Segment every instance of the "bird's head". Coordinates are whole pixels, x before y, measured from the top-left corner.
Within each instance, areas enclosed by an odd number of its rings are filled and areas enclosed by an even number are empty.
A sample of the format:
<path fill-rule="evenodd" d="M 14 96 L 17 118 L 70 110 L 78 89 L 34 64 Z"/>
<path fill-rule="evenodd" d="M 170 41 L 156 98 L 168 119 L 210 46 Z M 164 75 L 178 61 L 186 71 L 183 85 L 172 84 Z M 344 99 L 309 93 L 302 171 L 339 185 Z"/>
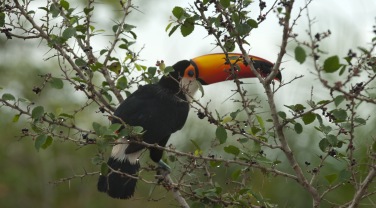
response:
<path fill-rule="evenodd" d="M 193 93 L 197 90 L 198 86 L 194 81 L 198 80 L 201 84 L 206 85 L 233 79 L 235 76 L 239 78 L 246 78 L 257 77 L 246 63 L 241 54 L 231 53 L 227 54 L 231 63 L 235 64 L 235 72 L 231 72 L 231 67 L 230 63 L 226 63 L 226 56 L 222 52 L 217 54 L 210 54 L 197 57 L 190 60 L 182 60 L 173 65 L 174 71 L 170 72 L 170 76 L 180 83 L 180 88 L 184 87 L 188 89 L 188 92 Z M 265 77 L 270 74 L 273 67 L 272 63 L 259 57 L 253 56 L 249 56 L 253 62 L 254 67 L 258 70 L 261 76 Z M 282 77 L 280 72 L 276 75 L 275 80 L 281 81 Z"/>

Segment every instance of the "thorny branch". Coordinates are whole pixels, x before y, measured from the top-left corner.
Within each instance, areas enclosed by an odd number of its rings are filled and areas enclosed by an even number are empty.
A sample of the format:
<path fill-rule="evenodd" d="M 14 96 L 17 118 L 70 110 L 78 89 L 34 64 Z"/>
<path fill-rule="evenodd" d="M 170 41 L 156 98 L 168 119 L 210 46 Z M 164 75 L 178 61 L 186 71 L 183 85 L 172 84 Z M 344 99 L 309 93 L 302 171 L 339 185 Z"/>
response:
<path fill-rule="evenodd" d="M 233 23 L 234 15 L 218 1 L 209 1 L 214 5 L 216 14 L 222 17 L 220 30 L 213 23 L 213 18 L 207 13 L 207 6 L 200 1 L 196 1 L 189 11 L 194 13 L 201 19 L 196 24 L 205 28 L 211 36 L 215 37 L 216 46 L 222 49 L 227 55 L 226 62 L 230 63 L 232 76 L 236 86 L 235 92 L 240 96 L 241 110 L 247 115 L 246 126 L 255 126 L 254 118 L 255 112 L 249 108 L 254 101 L 250 99 L 245 89 L 237 78 L 235 72 L 236 64 L 231 63 L 227 54 L 231 51 L 225 43 L 225 39 L 232 38 L 243 55 L 242 57 L 263 86 L 267 97 L 272 122 L 272 126 L 266 132 L 275 134 L 274 143 L 262 138 L 266 133 L 262 136 L 244 131 L 238 124 L 222 123 L 220 118 L 208 109 L 208 105 L 202 104 L 196 99 L 192 98 L 192 107 L 196 109 L 200 117 L 207 117 L 209 122 L 217 126 L 221 126 L 233 134 L 250 140 L 266 149 L 279 150 L 284 154 L 293 172 L 281 171 L 275 164 L 265 164 L 258 162 L 257 157 L 263 154 L 255 155 L 247 155 L 248 159 L 237 157 L 230 159 L 199 153 L 177 151 L 173 146 L 163 147 L 157 145 L 134 141 L 147 147 L 160 149 L 174 156 L 179 156 L 177 161 L 182 167 L 176 181 L 172 180 L 171 176 L 167 175 L 162 185 L 168 190 L 172 190 L 174 197 L 182 207 L 189 207 L 185 199 L 191 199 L 201 201 L 207 200 L 211 203 L 218 203 L 225 206 L 238 205 L 242 204 L 220 195 L 211 197 L 196 195 L 194 183 L 187 179 L 193 171 L 202 170 L 206 175 L 208 180 L 203 183 L 211 187 L 216 187 L 210 168 L 211 162 L 220 164 L 225 167 L 232 165 L 242 166 L 242 171 L 254 169 L 277 176 L 286 178 L 295 181 L 312 196 L 314 207 L 319 207 L 322 201 L 335 204 L 325 198 L 329 193 L 341 187 L 342 183 L 335 184 L 322 191 L 320 186 L 316 184 L 318 177 L 328 158 L 337 157 L 335 147 L 331 146 L 320 159 L 317 166 L 306 174 L 303 170 L 303 165 L 298 162 L 296 154 L 286 136 L 286 129 L 298 119 L 310 114 L 314 114 L 319 110 L 327 111 L 336 101 L 335 93 L 343 95 L 347 103 L 349 129 L 345 130 L 339 123 L 331 122 L 339 129 L 337 136 L 345 133 L 347 140 L 347 169 L 352 176 L 348 180 L 356 189 L 353 199 L 342 206 L 355 207 L 359 206 L 361 200 L 376 193 L 369 189 L 376 176 L 376 170 L 374 158 L 369 161 L 369 171 L 362 181 L 358 176 L 354 149 L 356 138 L 355 128 L 359 126 L 355 120 L 359 117 L 357 110 L 360 103 L 376 104 L 376 99 L 364 93 L 366 88 L 370 89 L 376 79 L 376 75 L 368 71 L 368 79 L 361 83 L 353 83 L 353 78 L 361 72 L 362 66 L 367 65 L 372 68 L 376 63 L 371 57 L 376 48 L 375 42 L 362 57 L 357 58 L 358 62 L 350 64 L 352 68 L 344 81 L 331 84 L 325 77 L 323 68 L 318 60 L 320 52 L 316 43 L 329 36 L 330 32 L 313 36 L 312 26 L 313 22 L 308 13 L 308 7 L 313 0 L 308 0 L 295 17 L 291 16 L 296 1 L 275 0 L 265 13 L 266 3 L 259 0 L 260 13 L 256 23 L 261 24 L 273 11 L 285 9 L 282 13 L 278 13 L 279 23 L 283 29 L 280 49 L 272 71 L 266 78 L 262 77 L 254 66 L 245 47 L 247 35 L 241 37 Z M 75 38 L 75 43 L 79 46 L 73 49 L 67 44 L 55 43 L 52 37 L 54 31 L 75 25 L 70 21 L 68 12 L 62 8 L 57 0 L 48 1 L 47 5 L 55 5 L 59 10 L 59 15 L 64 21 L 64 25 L 54 26 L 49 25 L 49 14 L 45 15 L 46 20 L 45 24 L 38 23 L 28 9 L 28 1 L 23 5 L 20 1 L 15 0 L 13 8 L 6 8 L 13 11 L 19 20 L 23 16 L 32 28 L 20 24 L 16 26 L 13 19 L 5 25 L 21 31 L 21 35 L 5 27 L 1 31 L 8 39 L 17 38 L 26 40 L 31 39 L 43 39 L 58 53 L 51 57 L 58 57 L 59 66 L 65 81 L 73 85 L 75 89 L 83 92 L 88 98 L 87 102 L 74 112 L 80 112 L 88 106 L 94 103 L 100 106 L 100 110 L 113 118 L 114 105 L 104 95 L 103 88 L 94 83 L 92 71 L 87 69 L 91 64 L 102 63 L 98 71 L 103 77 L 107 84 L 109 89 L 120 103 L 124 100 L 120 90 L 115 84 L 120 75 L 114 75 L 108 68 L 112 60 L 112 56 L 121 39 L 126 22 L 126 18 L 133 8 L 132 1 L 121 1 L 122 17 L 118 23 L 111 42 L 105 53 L 104 60 L 100 60 L 92 49 L 92 34 L 89 27 L 93 22 L 90 11 L 84 16 L 86 31 L 84 38 Z M 274 96 L 277 90 L 301 77 L 296 77 L 289 82 L 282 84 L 274 90 L 271 85 L 275 77 L 282 69 L 283 59 L 286 53 L 287 46 L 291 40 L 310 49 L 315 72 L 322 85 L 330 91 L 331 99 L 323 103 L 312 106 L 307 110 L 292 113 L 292 117 L 285 118 L 281 121 L 274 100 Z M 51 118 L 45 114 L 38 120 L 33 122 L 55 125 L 74 131 L 80 138 L 73 138 L 71 132 L 65 135 L 57 133 L 47 128 L 43 132 L 58 138 L 72 141 L 82 145 L 95 144 L 95 140 L 87 139 L 88 135 L 95 135 L 94 131 L 83 129 L 74 124 Z M 303 12 L 307 10 L 309 42 L 301 42 L 293 32 Z M 5 106 L 14 110 L 20 115 L 32 118 L 31 105 L 24 107 L 16 101 L 12 102 L 6 99 L 0 98 L 1 106 Z M 78 174 L 52 182 L 56 184 L 96 174 L 100 172 L 86 172 L 82 174 Z M 243 173 L 241 182 L 234 180 L 230 182 L 246 187 L 249 175 Z M 138 176 L 128 176 L 149 184 L 157 184 L 157 182 Z M 74 62 L 80 57 L 87 61 L 86 66 L 79 66 Z M 246 8 L 242 6 L 245 1 L 240 1 L 236 12 L 241 12 Z M 37 135 L 23 130 L 24 136 L 36 137 Z M 92 8 L 94 1 L 88 0 L 87 8 Z M 71 73 L 75 73 L 80 82 L 72 78 Z M 136 84 L 140 81 L 136 78 L 129 82 Z M 46 76 L 42 89 L 51 76 Z M 117 173 L 127 175 L 116 170 L 111 170 Z M 116 145 L 116 142 L 110 142 L 111 145 Z M 334 116 L 329 114 L 330 120 Z M 84 134 L 86 138 L 80 137 Z"/>

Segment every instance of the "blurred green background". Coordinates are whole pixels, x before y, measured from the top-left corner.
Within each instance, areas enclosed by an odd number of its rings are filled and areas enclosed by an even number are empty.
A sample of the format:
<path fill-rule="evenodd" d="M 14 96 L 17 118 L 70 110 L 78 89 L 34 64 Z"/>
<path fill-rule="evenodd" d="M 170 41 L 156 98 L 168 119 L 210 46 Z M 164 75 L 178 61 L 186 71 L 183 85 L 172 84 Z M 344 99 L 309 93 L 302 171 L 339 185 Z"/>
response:
<path fill-rule="evenodd" d="M 135 198 L 130 200 L 115 200 L 97 192 L 96 187 L 97 176 L 88 176 L 55 185 L 53 181 L 79 174 L 98 171 L 99 167 L 92 164 L 91 159 L 98 152 L 95 144 L 81 147 L 71 142 L 56 140 L 50 148 L 37 152 L 31 139 L 20 139 L 21 129 L 29 126 L 23 117 L 16 123 L 12 121 L 16 113 L 4 107 L 0 107 L 0 206 L 5 208 L 22 207 L 91 207 L 163 207 L 167 206 L 178 207 L 173 197 L 162 188 L 156 188 L 152 194 L 153 198 L 161 201 L 148 201 L 149 192 L 153 186 L 143 183 L 138 184 Z M 48 73 L 58 76 L 57 59 L 44 60 L 51 55 L 48 48 L 38 41 L 6 40 L 4 35 L 0 33 L 0 80 L 1 94 L 8 92 L 20 97 L 26 98 L 52 111 L 62 107 L 67 112 L 73 111 L 86 101 L 85 95 L 76 91 L 69 85 L 65 85 L 64 90 L 47 88 L 38 96 L 32 92 L 33 87 L 41 85 L 43 79 L 37 75 Z M 189 1 L 143 1 L 134 2 L 141 12 L 133 11 L 128 22 L 137 26 L 138 43 L 134 46 L 136 51 L 145 46 L 141 54 L 145 56 L 145 65 L 152 66 L 156 60 L 163 59 L 170 65 L 179 60 L 213 52 L 220 52 L 217 48 L 213 48 L 213 39 L 205 38 L 206 33 L 198 28 L 191 37 L 183 38 L 178 33 L 169 38 L 164 30 L 167 25 L 172 8 L 176 5 L 187 6 Z M 348 1 L 337 1 L 318 2 L 312 4 L 311 16 L 317 16 L 314 28 L 319 31 L 330 29 L 334 35 L 324 46 L 332 54 L 346 55 L 349 48 L 367 44 L 371 39 L 376 4 L 368 1 Z M 252 189 L 266 200 L 270 199 L 281 207 L 307 207 L 311 205 L 310 196 L 293 181 L 278 177 L 266 176 L 258 170 L 251 170 Z M 289 51 L 285 63 L 284 78 L 288 80 L 302 73 L 305 77 L 282 89 L 276 95 L 278 108 L 286 110 L 283 106 L 298 103 L 303 103 L 310 98 L 310 86 L 315 86 L 315 96 L 319 99 L 324 99 L 327 92 L 322 90 L 309 72 L 309 66 L 296 64 L 292 55 L 293 51 Z M 197 141 L 206 154 L 216 153 L 218 149 L 210 147 L 214 136 L 215 126 L 210 125 L 204 120 L 199 120 L 192 111 L 183 131 L 175 134 L 171 141 L 180 151 L 193 151 L 194 147 L 189 139 Z M 265 28 L 255 31 L 252 37 L 258 42 L 252 43 L 252 50 L 258 55 L 273 61 L 278 54 L 279 36 L 279 27 L 277 21 L 272 18 L 265 22 Z M 322 154 L 317 146 L 320 137 L 313 128 L 297 137 L 291 130 L 286 132 L 300 163 L 308 161 L 314 164 L 319 162 L 318 155 Z M 206 88 L 203 103 L 212 99 L 211 108 L 223 112 L 232 112 L 233 103 L 225 100 L 231 95 L 232 83 L 222 83 Z M 109 28 L 117 18 L 118 1 L 100 1 L 96 6 L 100 10 L 93 15 L 100 28 Z M 376 137 L 375 118 L 371 117 L 366 126 L 358 129 L 357 147 L 361 150 L 357 157 L 366 166 L 367 145 Z M 75 123 L 83 128 L 90 128 L 93 121 L 109 124 L 107 118 L 98 112 L 97 107 L 93 106 L 78 114 Z M 354 193 L 350 186 L 346 186 L 335 194 L 330 194 L 329 198 L 339 203 L 347 202 Z M 213 170 L 217 175 L 213 178 L 226 187 L 225 182 L 236 167 L 225 168 L 221 167 Z M 346 164 L 329 158 L 329 163 L 320 179 L 325 183 L 324 175 L 340 171 Z M 251 80 L 251 89 L 265 102 L 261 87 Z M 306 19 L 302 17 L 297 26 L 297 32 L 304 33 L 307 25 Z M 110 37 L 103 37 L 96 46 L 98 51 L 106 45 Z M 267 156 L 283 161 L 284 157 L 279 153 L 266 152 Z M 376 111 L 366 105 L 362 113 L 366 116 Z M 361 205 L 365 207 L 373 207 L 374 197 Z M 292 171 L 282 162 L 278 167 L 283 170 Z M 191 180 L 202 177 L 202 175 L 193 175 Z M 331 11 L 333 7 L 341 8 L 335 12 Z M 331 206 L 323 202 L 323 207 Z M 173 178 L 179 174 L 172 173 Z M 119 52 L 119 58 L 124 56 Z M 306 167 L 307 172 L 312 167 Z"/>

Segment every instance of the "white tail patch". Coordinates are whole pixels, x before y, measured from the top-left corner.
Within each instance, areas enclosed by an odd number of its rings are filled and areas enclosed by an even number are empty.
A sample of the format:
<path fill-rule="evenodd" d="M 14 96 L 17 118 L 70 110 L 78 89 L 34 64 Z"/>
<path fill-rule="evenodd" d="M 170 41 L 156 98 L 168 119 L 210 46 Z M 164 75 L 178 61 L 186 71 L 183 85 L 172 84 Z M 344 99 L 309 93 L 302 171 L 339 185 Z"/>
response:
<path fill-rule="evenodd" d="M 143 151 L 143 150 L 138 151 L 130 154 L 125 154 L 125 152 L 129 144 L 124 144 L 128 141 L 124 138 L 121 138 L 116 141 L 120 143 L 125 143 L 123 144 L 118 144 L 114 146 L 111 153 L 111 157 L 121 162 L 127 160 L 132 164 L 136 164 Z"/>

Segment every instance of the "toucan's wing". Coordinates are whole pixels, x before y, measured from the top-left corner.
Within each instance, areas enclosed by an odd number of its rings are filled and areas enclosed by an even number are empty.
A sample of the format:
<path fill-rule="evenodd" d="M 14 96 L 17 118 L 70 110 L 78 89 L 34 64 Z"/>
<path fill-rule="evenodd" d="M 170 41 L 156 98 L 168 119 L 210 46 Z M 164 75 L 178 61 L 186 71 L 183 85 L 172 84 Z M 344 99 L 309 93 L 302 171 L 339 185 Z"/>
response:
<path fill-rule="evenodd" d="M 114 114 L 115 116 L 120 118 L 127 124 L 133 126 L 142 126 L 145 132 L 142 137 L 144 141 L 151 144 L 158 143 L 163 139 L 170 136 L 173 133 L 182 128 L 187 118 L 189 108 L 189 104 L 184 100 L 179 98 L 174 94 L 172 94 L 163 89 L 157 84 L 151 85 L 142 86 L 132 94 L 124 101 L 121 104 L 116 110 Z M 127 153 L 131 153 L 139 150 L 143 148 L 141 145 L 132 145 L 127 148 Z M 118 123 L 119 121 L 115 119 L 114 122 Z"/>

